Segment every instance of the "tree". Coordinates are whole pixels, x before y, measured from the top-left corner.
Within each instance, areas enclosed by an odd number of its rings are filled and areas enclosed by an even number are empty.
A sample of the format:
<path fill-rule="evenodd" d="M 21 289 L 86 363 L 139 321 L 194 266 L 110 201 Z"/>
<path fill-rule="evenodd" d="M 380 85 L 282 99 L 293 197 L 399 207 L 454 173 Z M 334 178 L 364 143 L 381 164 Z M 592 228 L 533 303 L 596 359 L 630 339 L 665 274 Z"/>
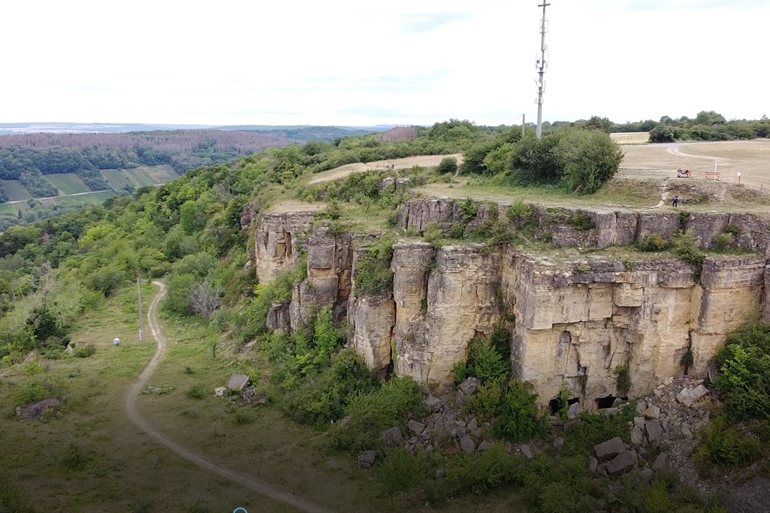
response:
<path fill-rule="evenodd" d="M 584 129 L 594 130 L 598 130 L 610 133 L 613 126 L 612 121 L 605 117 L 592 116 L 583 126 Z"/>
<path fill-rule="evenodd" d="M 622 161 L 623 153 L 617 144 L 605 133 L 597 131 L 575 131 L 560 140 L 559 147 L 563 168 L 561 182 L 566 185 L 569 189 L 588 194 L 594 193 L 607 181 L 615 175 Z"/>
<path fill-rule="evenodd" d="M 726 119 L 720 114 L 712 110 L 713 111 L 702 111 L 698 113 L 693 123 L 695 125 L 705 125 L 709 126 L 716 125 L 721 125 L 726 123 Z"/>
<path fill-rule="evenodd" d="M 442 159 L 437 168 L 437 172 L 440 174 L 452 174 L 456 173 L 458 167 L 457 160 L 453 157 L 446 157 Z"/>
<path fill-rule="evenodd" d="M 649 141 L 657 143 L 669 142 L 673 142 L 675 137 L 674 132 L 671 127 L 661 124 L 653 128 L 649 133 Z"/>
<path fill-rule="evenodd" d="M 209 320 L 214 312 L 221 304 L 221 296 L 223 292 L 221 285 L 213 283 L 210 279 L 205 279 L 190 289 L 189 296 L 189 302 L 191 310 L 196 314 L 200 315 Z"/>

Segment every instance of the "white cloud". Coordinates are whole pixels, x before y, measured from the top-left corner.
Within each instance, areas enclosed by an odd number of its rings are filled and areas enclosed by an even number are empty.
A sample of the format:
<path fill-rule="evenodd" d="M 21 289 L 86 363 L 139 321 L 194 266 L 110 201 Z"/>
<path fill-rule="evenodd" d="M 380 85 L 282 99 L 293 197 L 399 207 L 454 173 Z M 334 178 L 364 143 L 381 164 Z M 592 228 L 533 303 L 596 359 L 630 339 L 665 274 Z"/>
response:
<path fill-rule="evenodd" d="M 45 121 L 194 123 L 207 124 L 326 124 L 431 123 L 455 116 L 487 124 L 512 123 L 522 113 L 535 120 L 535 60 L 539 44 L 539 10 L 535 1 L 505 0 L 445 1 L 262 0 L 258 1 L 55 1 L 4 0 L 0 40 L 5 74 L 0 86 L 3 101 L 0 122 Z M 727 118 L 756 117 L 770 111 L 763 90 L 765 72 L 761 63 L 765 26 L 770 16 L 768 2 L 704 2 L 673 0 L 662 2 L 602 2 L 550 0 L 549 62 L 544 119 L 577 119 L 599 114 L 620 121 L 694 114 L 703 109 L 721 111 Z"/>

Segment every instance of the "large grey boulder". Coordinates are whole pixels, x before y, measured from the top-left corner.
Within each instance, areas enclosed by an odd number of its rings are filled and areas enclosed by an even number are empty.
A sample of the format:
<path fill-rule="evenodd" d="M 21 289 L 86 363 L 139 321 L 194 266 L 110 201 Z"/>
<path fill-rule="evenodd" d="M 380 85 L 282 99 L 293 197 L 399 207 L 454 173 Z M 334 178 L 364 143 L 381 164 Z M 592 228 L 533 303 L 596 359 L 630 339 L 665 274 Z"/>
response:
<path fill-rule="evenodd" d="M 634 426 L 631 432 L 631 442 L 633 446 L 638 446 L 642 444 L 644 439 L 644 434 L 642 430 L 639 426 Z"/>
<path fill-rule="evenodd" d="M 440 399 L 430 394 L 424 401 L 426 408 L 432 413 L 436 413 L 440 411 L 443 403 Z"/>
<path fill-rule="evenodd" d="M 606 466 L 608 473 L 612 476 L 618 476 L 636 467 L 638 463 L 638 460 L 636 452 L 632 450 L 625 450 L 617 455 L 615 458 L 607 462 Z"/>
<path fill-rule="evenodd" d="M 467 396 L 474 395 L 478 390 L 481 383 L 479 379 L 474 377 L 469 377 L 459 385 L 459 389 Z"/>
<path fill-rule="evenodd" d="M 473 439 L 469 435 L 465 435 L 460 441 L 461 449 L 465 452 L 469 454 L 474 452 L 476 448 Z"/>
<path fill-rule="evenodd" d="M 616 437 L 608 441 L 595 445 L 594 450 L 598 459 L 601 461 L 605 461 L 613 458 L 625 450 L 625 445 L 623 441 L 620 437 Z"/>
<path fill-rule="evenodd" d="M 660 422 L 657 420 L 651 420 L 646 423 L 646 430 L 649 443 L 654 445 L 660 443 L 663 432 Z"/>
<path fill-rule="evenodd" d="M 418 422 L 414 420 L 410 420 L 407 425 L 407 428 L 411 431 L 417 435 L 418 435 L 422 434 L 425 429 L 425 424 Z"/>
<path fill-rule="evenodd" d="M 387 445 L 391 447 L 395 447 L 401 445 L 403 441 L 403 438 L 400 429 L 397 427 L 392 427 L 380 433 L 380 435 L 385 441 Z"/>
<path fill-rule="evenodd" d="M 370 451 L 365 451 L 359 455 L 359 463 L 362 468 L 368 468 L 372 467 L 375 462 L 376 458 L 376 452 L 372 450 L 368 450 Z"/>
<path fill-rule="evenodd" d="M 668 457 L 666 453 L 660 453 L 655 460 L 651 468 L 656 471 L 664 469 L 668 467 Z"/>
<path fill-rule="evenodd" d="M 240 393 L 245 389 L 249 382 L 249 378 L 247 375 L 239 374 L 234 374 L 230 379 L 228 383 L 227 388 L 235 392 Z"/>

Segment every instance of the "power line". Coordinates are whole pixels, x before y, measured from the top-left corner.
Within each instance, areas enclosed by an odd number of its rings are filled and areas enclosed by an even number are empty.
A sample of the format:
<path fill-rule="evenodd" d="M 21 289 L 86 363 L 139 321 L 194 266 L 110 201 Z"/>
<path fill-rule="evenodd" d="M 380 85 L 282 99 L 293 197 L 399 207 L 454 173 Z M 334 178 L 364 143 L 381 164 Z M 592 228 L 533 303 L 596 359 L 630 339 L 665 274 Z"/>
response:
<path fill-rule="evenodd" d="M 538 71 L 538 78 L 536 81 L 538 88 L 538 96 L 536 100 L 538 107 L 536 134 L 537 139 L 540 139 L 542 134 L 542 117 L 543 95 L 545 88 L 544 74 L 547 67 L 546 56 L 547 45 L 545 43 L 545 35 L 547 31 L 546 6 L 552 5 L 543 0 L 543 4 L 537 6 L 542 7 L 543 11 L 540 30 L 541 36 L 541 44 L 540 57 L 536 62 L 536 68 Z"/>

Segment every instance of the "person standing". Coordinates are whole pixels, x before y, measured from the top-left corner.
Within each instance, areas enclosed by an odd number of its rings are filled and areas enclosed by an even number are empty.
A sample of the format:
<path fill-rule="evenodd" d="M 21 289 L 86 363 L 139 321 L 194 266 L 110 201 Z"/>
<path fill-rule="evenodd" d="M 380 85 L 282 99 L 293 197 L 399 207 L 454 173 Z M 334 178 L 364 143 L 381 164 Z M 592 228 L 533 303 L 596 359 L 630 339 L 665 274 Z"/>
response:
<path fill-rule="evenodd" d="M 678 195 L 675 195 L 673 199 L 672 206 L 675 208 L 679 207 L 678 206 L 679 199 Z"/>

